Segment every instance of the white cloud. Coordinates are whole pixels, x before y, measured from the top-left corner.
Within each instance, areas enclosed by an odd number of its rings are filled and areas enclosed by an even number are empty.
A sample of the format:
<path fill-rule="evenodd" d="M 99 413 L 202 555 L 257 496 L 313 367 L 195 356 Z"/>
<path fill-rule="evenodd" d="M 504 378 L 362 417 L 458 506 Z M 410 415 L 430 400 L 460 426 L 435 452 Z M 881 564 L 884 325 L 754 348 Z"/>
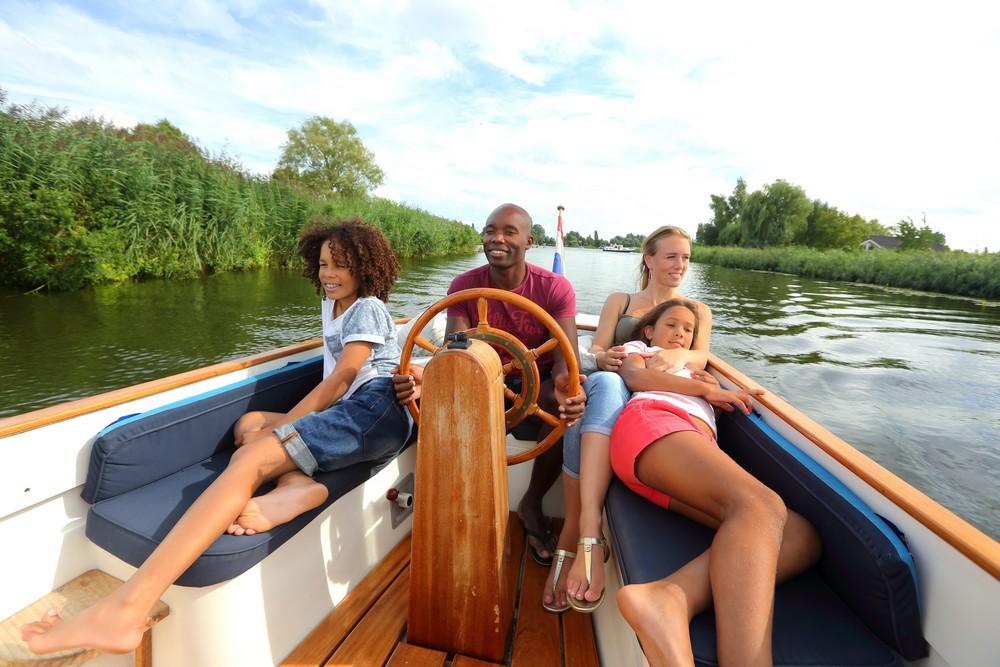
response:
<path fill-rule="evenodd" d="M 518 200 L 551 230 L 559 202 L 567 206 L 567 226 L 606 237 L 627 231 L 641 233 L 667 221 L 691 230 L 708 218 L 709 194 L 730 192 L 738 175 L 754 189 L 780 177 L 802 186 L 810 196 L 890 225 L 908 215 L 946 233 L 952 247 L 1000 249 L 1000 184 L 995 165 L 1000 149 L 1000 96 L 992 82 L 1000 53 L 997 10 L 980 4 L 922 5 L 918 3 L 703 3 L 682 7 L 641 2 L 606 3 L 524 2 L 472 6 L 456 2 L 315 3 L 302 13 L 249 0 L 221 4 L 198 0 L 173 0 L 158 15 L 148 6 L 131 9 L 110 21 L 61 4 L 7 4 L 0 8 L 0 83 L 17 103 L 36 98 L 128 124 L 168 118 L 212 151 L 224 149 L 255 171 L 269 172 L 288 128 L 317 113 L 354 123 L 388 176 L 380 194 L 476 224 L 500 201 Z"/>

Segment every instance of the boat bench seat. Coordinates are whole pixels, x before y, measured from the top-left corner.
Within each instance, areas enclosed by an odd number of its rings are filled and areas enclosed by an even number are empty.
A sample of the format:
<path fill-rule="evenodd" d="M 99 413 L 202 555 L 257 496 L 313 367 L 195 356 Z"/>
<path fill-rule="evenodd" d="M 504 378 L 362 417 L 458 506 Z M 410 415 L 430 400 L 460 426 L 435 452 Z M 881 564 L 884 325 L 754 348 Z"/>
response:
<path fill-rule="evenodd" d="M 137 568 L 147 558 L 191 504 L 224 469 L 234 450 L 232 428 L 241 414 L 257 410 L 286 412 L 321 381 L 322 359 L 318 358 L 290 364 L 285 367 L 145 413 L 122 418 L 102 431 L 93 445 L 87 480 L 81 496 L 92 504 L 87 517 L 86 536 L 99 546 Z M 330 490 L 324 504 L 272 530 L 250 536 L 221 535 L 176 582 L 183 586 L 209 586 L 238 576 L 277 549 L 338 498 L 370 478 L 393 457 L 383 461 L 359 464 L 329 473 L 319 473 L 314 478 Z M 256 494 L 267 493 L 274 485 L 263 485 Z"/>
<path fill-rule="evenodd" d="M 773 658 L 775 666 L 900 666 L 900 656 L 911 661 L 927 656 L 928 648 L 921 630 L 917 585 L 910 553 L 892 526 L 865 506 L 858 497 L 755 415 L 726 413 L 719 418 L 719 445 L 748 471 L 782 496 L 787 506 L 804 516 L 817 528 L 823 543 L 823 555 L 817 566 L 776 588 L 773 628 Z M 673 572 L 709 547 L 714 531 L 660 507 L 635 494 L 615 478 L 607 495 L 606 510 L 611 538 L 625 584 L 655 581 Z M 710 610 L 692 619 L 691 636 L 697 666 L 717 666 L 714 614 Z"/>

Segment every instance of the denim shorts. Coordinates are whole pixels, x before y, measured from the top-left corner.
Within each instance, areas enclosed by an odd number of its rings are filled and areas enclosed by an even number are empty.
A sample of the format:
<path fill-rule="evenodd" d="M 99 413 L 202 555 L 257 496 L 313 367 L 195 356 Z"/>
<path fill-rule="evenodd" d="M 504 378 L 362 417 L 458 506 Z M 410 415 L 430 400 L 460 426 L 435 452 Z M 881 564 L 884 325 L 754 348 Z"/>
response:
<path fill-rule="evenodd" d="M 394 386 L 391 377 L 377 377 L 362 385 L 349 398 L 338 401 L 325 410 L 311 413 L 290 424 L 280 426 L 273 431 L 298 467 L 307 475 L 345 468 L 356 463 L 386 459 L 402 449 L 410 434 L 411 420 L 404 407 L 396 401 Z"/>
<path fill-rule="evenodd" d="M 580 479 L 581 435 L 585 432 L 593 432 L 609 436 L 618 417 L 631 397 L 631 393 L 618 372 L 599 371 L 589 375 L 584 384 L 584 389 L 587 395 L 586 409 L 581 420 L 567 430 L 563 437 L 563 471 L 572 478 Z"/>

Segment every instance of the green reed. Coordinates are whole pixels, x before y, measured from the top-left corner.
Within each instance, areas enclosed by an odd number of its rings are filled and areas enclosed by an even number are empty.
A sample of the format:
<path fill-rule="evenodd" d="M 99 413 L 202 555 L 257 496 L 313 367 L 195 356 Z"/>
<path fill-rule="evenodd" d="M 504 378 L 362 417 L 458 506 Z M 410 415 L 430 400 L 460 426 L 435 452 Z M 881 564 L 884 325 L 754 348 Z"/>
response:
<path fill-rule="evenodd" d="M 867 252 L 860 250 L 838 250 L 822 251 L 801 247 L 775 247 L 759 249 L 747 248 L 697 246 L 693 253 L 693 261 L 735 268 L 781 272 L 823 279 L 874 284 L 1000 300 L 1000 253 L 984 253 L 884 250 Z"/>
<path fill-rule="evenodd" d="M 356 215 L 381 227 L 401 257 L 437 256 L 473 251 L 480 239 L 472 227 L 410 207 L 381 199 L 318 199 L 289 185 L 249 174 L 229 158 L 209 156 L 167 121 L 126 130 L 94 118 L 70 121 L 59 110 L 11 106 L 0 112 L 0 285 L 67 290 L 97 283 L 147 277 L 188 277 L 216 271 L 249 270 L 273 266 L 298 266 L 297 245 L 299 232 L 317 213 L 336 218 Z"/>

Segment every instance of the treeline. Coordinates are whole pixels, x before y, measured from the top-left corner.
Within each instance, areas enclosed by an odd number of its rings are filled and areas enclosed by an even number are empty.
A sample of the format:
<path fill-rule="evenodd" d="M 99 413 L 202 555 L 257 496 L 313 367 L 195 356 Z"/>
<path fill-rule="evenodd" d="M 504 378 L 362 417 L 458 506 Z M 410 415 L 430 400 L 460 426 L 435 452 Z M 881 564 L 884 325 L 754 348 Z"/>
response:
<path fill-rule="evenodd" d="M 624 235 L 617 235 L 608 240 L 600 238 L 596 230 L 590 235 L 581 235 L 578 231 L 574 230 L 565 234 L 564 239 L 564 246 L 569 247 L 601 248 L 611 244 L 616 244 L 631 248 L 640 248 L 645 236 L 631 233 Z M 545 237 L 547 242 L 554 242 L 554 239 L 550 239 Z"/>
<path fill-rule="evenodd" d="M 0 284 L 30 289 L 70 290 L 97 283 L 145 277 L 188 277 L 210 272 L 299 265 L 296 252 L 299 230 L 318 213 L 338 217 L 357 215 L 383 228 L 401 258 L 471 252 L 480 242 L 475 228 L 386 200 L 333 194 L 320 196 L 287 178 L 274 179 L 247 174 L 233 159 L 209 155 L 167 120 L 123 129 L 94 118 L 70 120 L 62 109 L 7 105 L 5 95 L 0 90 Z"/>
<path fill-rule="evenodd" d="M 874 284 L 961 295 L 989 299 L 1000 299 L 1000 253 L 939 252 L 928 250 L 904 252 L 883 251 L 871 252 L 860 252 L 852 250 L 831 250 L 823 251 L 801 247 L 746 248 L 730 247 L 707 247 L 699 244 L 694 250 L 693 261 L 735 268 L 782 272 L 822 279 Z"/>
<path fill-rule="evenodd" d="M 902 220 L 893 227 L 886 227 L 877 220 L 869 220 L 857 214 L 850 215 L 818 199 L 811 200 L 801 188 L 783 180 L 778 180 L 756 191 L 748 192 L 744 180 L 739 179 L 731 195 L 711 195 L 712 220 L 698 226 L 696 241 L 702 245 L 736 246 L 761 248 L 771 246 L 798 245 L 821 250 L 858 248 L 867 237 L 874 235 L 891 235 L 900 239 L 902 250 L 946 249 L 944 235 L 929 228 L 925 222 L 920 228 L 911 220 Z"/>

